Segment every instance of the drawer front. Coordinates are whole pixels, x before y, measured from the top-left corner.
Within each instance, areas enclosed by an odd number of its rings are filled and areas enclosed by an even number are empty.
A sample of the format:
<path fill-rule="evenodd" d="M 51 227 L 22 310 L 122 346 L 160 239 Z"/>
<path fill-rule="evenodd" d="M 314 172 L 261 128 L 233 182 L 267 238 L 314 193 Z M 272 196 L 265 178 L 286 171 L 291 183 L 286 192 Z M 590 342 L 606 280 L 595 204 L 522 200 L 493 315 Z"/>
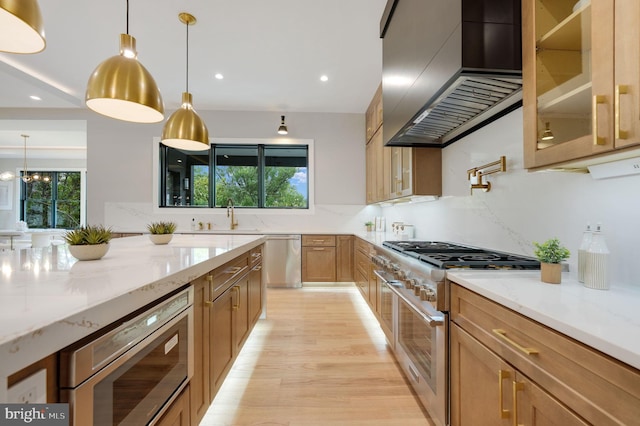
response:
<path fill-rule="evenodd" d="M 361 275 L 368 277 L 369 265 L 371 263 L 370 259 L 367 254 L 366 254 L 361 251 L 357 251 L 355 256 L 356 270 L 360 272 Z"/>
<path fill-rule="evenodd" d="M 213 272 L 211 287 L 211 300 L 214 300 L 239 278 L 248 272 L 249 268 L 249 256 L 247 252 L 237 258 L 215 269 Z"/>
<path fill-rule="evenodd" d="M 329 247 L 336 246 L 336 239 L 335 235 L 302 235 L 302 246 L 322 246 Z"/>
<path fill-rule="evenodd" d="M 264 245 L 260 245 L 260 246 L 254 248 L 250 250 L 249 257 L 250 266 L 252 267 L 261 262 L 263 258 L 263 249 Z"/>
<path fill-rule="evenodd" d="M 640 417 L 640 372 L 633 368 L 549 328 L 462 287 L 451 283 L 451 319 L 460 326 L 504 359 L 589 422 L 597 425 L 634 424 Z"/>
<path fill-rule="evenodd" d="M 356 251 L 359 251 L 364 253 L 367 254 L 373 251 L 372 248 L 371 244 L 359 238 L 356 238 L 356 243 L 355 248 L 356 246 Z"/>

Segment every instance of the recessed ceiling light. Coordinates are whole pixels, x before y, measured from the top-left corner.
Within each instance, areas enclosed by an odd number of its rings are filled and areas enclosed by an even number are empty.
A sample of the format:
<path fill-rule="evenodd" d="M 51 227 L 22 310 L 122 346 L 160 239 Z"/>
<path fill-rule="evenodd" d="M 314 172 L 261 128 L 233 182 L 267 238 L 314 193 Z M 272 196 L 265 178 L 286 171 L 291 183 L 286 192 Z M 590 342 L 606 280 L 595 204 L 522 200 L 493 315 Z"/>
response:
<path fill-rule="evenodd" d="M 40 97 L 35 95 L 31 95 L 30 98 L 33 100 L 39 101 L 42 100 Z"/>
<path fill-rule="evenodd" d="M 320 78 L 320 80 L 324 82 L 328 81 L 328 79 L 329 79 L 327 75 L 322 75 Z"/>
<path fill-rule="evenodd" d="M 219 80 L 223 79 L 225 77 L 220 73 L 216 73 L 214 77 Z"/>

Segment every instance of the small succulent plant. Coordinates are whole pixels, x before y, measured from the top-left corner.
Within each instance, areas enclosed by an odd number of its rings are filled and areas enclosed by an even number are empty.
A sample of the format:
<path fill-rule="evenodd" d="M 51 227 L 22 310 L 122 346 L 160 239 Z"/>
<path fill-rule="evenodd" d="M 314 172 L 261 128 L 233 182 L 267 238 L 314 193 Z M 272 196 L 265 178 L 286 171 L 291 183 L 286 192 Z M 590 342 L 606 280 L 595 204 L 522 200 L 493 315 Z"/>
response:
<path fill-rule="evenodd" d="M 542 263 L 559 263 L 570 257 L 570 251 L 561 244 L 558 238 L 552 238 L 541 244 L 535 242 L 533 243 L 535 247 L 534 254 Z"/>
<path fill-rule="evenodd" d="M 95 245 L 108 243 L 112 237 L 111 228 L 107 228 L 101 225 L 88 225 L 86 226 L 82 226 L 76 229 L 67 232 L 64 237 L 65 241 L 70 245 Z"/>
<path fill-rule="evenodd" d="M 177 227 L 177 225 L 175 222 L 167 221 L 169 222 L 159 221 L 157 222 L 153 222 L 147 225 L 148 231 L 152 234 L 173 234 Z"/>

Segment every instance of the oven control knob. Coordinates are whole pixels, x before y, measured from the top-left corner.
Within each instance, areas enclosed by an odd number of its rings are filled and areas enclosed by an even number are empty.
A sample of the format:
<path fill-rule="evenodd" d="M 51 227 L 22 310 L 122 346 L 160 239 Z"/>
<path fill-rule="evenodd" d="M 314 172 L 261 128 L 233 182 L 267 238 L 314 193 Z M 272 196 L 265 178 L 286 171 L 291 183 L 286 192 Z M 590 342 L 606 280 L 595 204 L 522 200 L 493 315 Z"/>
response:
<path fill-rule="evenodd" d="M 400 270 L 400 265 L 396 263 L 390 263 L 389 266 L 390 269 L 395 272 Z"/>
<path fill-rule="evenodd" d="M 428 288 L 424 287 L 420 294 L 421 300 L 432 302 L 436 301 L 436 295 L 433 289 Z"/>
<path fill-rule="evenodd" d="M 406 290 L 407 289 L 412 289 L 414 288 L 416 284 L 416 280 L 412 278 L 410 278 L 405 280 L 404 281 Z"/>

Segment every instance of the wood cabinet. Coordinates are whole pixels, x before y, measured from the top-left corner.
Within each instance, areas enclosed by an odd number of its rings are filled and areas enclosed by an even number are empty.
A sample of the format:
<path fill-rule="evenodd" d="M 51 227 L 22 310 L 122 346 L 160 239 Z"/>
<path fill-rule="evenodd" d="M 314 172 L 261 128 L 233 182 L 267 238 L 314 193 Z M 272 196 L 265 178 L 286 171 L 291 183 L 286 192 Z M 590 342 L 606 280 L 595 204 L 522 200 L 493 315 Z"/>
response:
<path fill-rule="evenodd" d="M 405 197 L 429 195 L 434 196 L 440 196 L 442 192 L 441 148 L 385 147 L 383 136 L 382 107 L 382 94 L 380 85 L 368 108 L 365 116 L 366 120 L 366 203 L 371 204 Z"/>
<path fill-rule="evenodd" d="M 58 384 L 59 358 L 58 353 L 56 352 L 14 373 L 7 377 L 7 388 L 10 388 L 34 375 L 42 370 L 45 370 L 46 383 L 45 388 L 46 392 L 45 399 L 47 403 L 56 403 L 60 401 L 59 388 Z"/>
<path fill-rule="evenodd" d="M 263 293 L 262 264 L 263 246 L 261 245 L 242 255 L 192 282 L 194 290 L 194 374 L 190 381 L 190 417 L 192 424 L 199 424 L 255 324 L 259 318 L 263 307 Z"/>
<path fill-rule="evenodd" d="M 640 372 L 633 368 L 582 344 L 462 287 L 452 283 L 451 288 L 450 367 L 451 374 L 450 389 L 451 425 L 470 425 L 531 424 L 538 425 L 584 425 L 588 424 L 607 425 L 634 424 L 640 416 Z"/>
<path fill-rule="evenodd" d="M 158 426 L 190 426 L 200 424 L 197 422 L 191 422 L 189 403 L 190 399 L 190 388 L 188 384 L 187 386 L 173 402 L 169 408 L 158 421 L 155 425 Z"/>
<path fill-rule="evenodd" d="M 350 235 L 338 235 L 336 238 L 336 281 L 341 282 L 352 282 L 354 279 L 353 267 L 354 263 L 354 237 Z"/>
<path fill-rule="evenodd" d="M 376 277 L 373 271 L 374 266 L 371 260 L 371 256 L 374 251 L 373 245 L 362 239 L 357 238 L 355 242 L 355 283 L 358 288 L 374 313 L 378 313 L 378 300 L 377 296 L 378 290 Z"/>
<path fill-rule="evenodd" d="M 353 236 L 331 235 L 302 235 L 302 282 L 348 282 L 353 281 Z"/>
<path fill-rule="evenodd" d="M 524 124 L 524 167 L 532 169 L 563 165 L 567 167 L 586 165 L 621 157 L 640 155 L 637 148 L 640 142 L 640 30 L 637 24 L 640 19 L 640 3 L 634 0 L 596 0 L 577 2 L 573 0 L 524 0 L 522 8 L 523 32 L 523 102 Z"/>
<path fill-rule="evenodd" d="M 334 235 L 302 235 L 302 282 L 332 282 L 336 281 L 336 239 Z"/>
<path fill-rule="evenodd" d="M 422 148 L 395 147 L 386 149 L 391 149 L 391 187 L 389 199 L 412 196 L 423 196 L 427 195 L 440 196 L 442 192 L 441 148 Z"/>

